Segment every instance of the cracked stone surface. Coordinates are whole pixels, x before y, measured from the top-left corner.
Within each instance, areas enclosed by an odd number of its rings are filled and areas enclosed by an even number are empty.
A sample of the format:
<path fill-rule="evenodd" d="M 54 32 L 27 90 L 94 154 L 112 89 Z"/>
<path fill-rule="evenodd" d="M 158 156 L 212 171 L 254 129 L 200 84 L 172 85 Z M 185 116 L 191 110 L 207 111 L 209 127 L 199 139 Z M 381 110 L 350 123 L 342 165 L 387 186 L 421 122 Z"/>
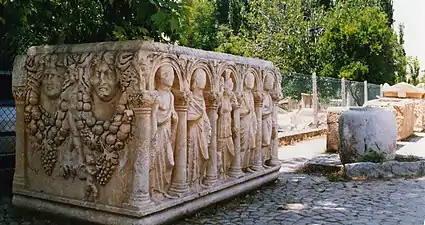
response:
<path fill-rule="evenodd" d="M 330 182 L 325 177 L 321 177 L 292 173 L 296 165 L 301 165 L 311 158 L 323 151 L 325 142 L 324 138 L 320 138 L 281 148 L 279 156 L 284 164 L 282 171 L 277 181 L 252 192 L 222 203 L 211 206 L 191 216 L 172 223 L 178 225 L 215 224 L 237 224 L 252 225 L 263 224 L 267 225 L 290 224 L 354 224 L 376 225 L 411 224 L 423 224 L 425 217 L 425 178 L 409 179 L 378 180 L 366 182 Z M 87 225 L 86 223 L 70 220 L 66 218 L 54 218 L 50 215 L 22 211 L 11 206 L 9 197 L 2 195 L 0 202 L 0 225 Z M 310 148 L 310 153 L 301 154 L 306 148 Z M 286 162 L 294 162 L 292 165 Z M 303 150 L 298 149 L 301 145 Z"/>

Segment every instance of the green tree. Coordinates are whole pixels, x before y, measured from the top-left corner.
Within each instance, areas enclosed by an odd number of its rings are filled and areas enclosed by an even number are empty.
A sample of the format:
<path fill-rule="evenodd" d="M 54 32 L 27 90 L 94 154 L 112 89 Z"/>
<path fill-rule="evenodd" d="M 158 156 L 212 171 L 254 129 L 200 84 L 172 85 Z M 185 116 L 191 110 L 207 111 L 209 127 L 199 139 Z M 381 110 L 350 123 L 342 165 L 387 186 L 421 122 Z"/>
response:
<path fill-rule="evenodd" d="M 420 63 L 417 57 L 416 57 L 413 59 L 412 57 L 408 57 L 409 75 L 409 77 L 408 82 L 413 85 L 417 85 L 419 83 L 420 67 Z"/>
<path fill-rule="evenodd" d="M 15 55 L 22 53 L 30 46 L 44 44 L 66 44 L 90 42 L 137 39 L 151 39 L 164 42 L 172 42 L 178 39 L 181 27 L 182 14 L 185 10 L 180 2 L 176 0 L 75 0 L 24 0 L 20 1 L 2 0 L 0 4 L 0 41 L 1 69 L 10 69 Z"/>
<path fill-rule="evenodd" d="M 399 45 L 397 46 L 396 47 L 395 55 L 396 61 L 396 81 L 397 83 L 402 82 L 406 82 L 407 80 L 406 75 L 407 77 L 407 59 L 405 51 L 403 45 L 404 47 L 404 29 L 405 27 L 403 23 L 401 23 L 398 28 L 399 30 L 399 37 L 398 41 Z"/>
<path fill-rule="evenodd" d="M 215 17 L 217 10 L 214 3 L 209 0 L 183 0 L 182 2 L 186 9 L 186 13 L 184 18 L 182 21 L 182 32 L 180 33 L 179 44 L 190 47 L 203 49 L 206 50 L 214 50 L 217 46 L 217 34 L 218 30 L 216 26 L 217 23 Z"/>
<path fill-rule="evenodd" d="M 324 34 L 319 38 L 320 45 L 319 50 L 321 65 L 321 76 L 327 76 L 345 78 L 350 80 L 361 81 L 366 80 L 371 83 L 393 83 L 395 75 L 395 49 L 398 45 L 396 34 L 391 27 L 387 26 L 387 17 L 380 7 L 363 5 L 360 0 L 347 0 L 345 1 L 339 1 L 332 11 L 328 15 L 326 19 L 327 24 Z"/>

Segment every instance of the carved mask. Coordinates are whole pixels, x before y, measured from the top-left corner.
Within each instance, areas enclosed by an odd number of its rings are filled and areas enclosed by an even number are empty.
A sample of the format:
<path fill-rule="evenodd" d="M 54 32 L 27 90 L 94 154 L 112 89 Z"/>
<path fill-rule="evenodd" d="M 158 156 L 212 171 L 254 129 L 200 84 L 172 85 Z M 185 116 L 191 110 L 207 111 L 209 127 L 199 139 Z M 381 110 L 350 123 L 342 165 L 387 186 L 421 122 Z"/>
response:
<path fill-rule="evenodd" d="M 99 98 L 104 101 L 109 101 L 113 99 L 117 93 L 118 91 L 118 81 L 116 72 L 109 68 L 109 67 L 106 63 L 102 62 L 101 64 L 96 67 L 95 74 L 92 76 L 90 81 L 92 86 L 94 87 L 94 90 Z"/>
<path fill-rule="evenodd" d="M 255 79 L 253 74 L 251 72 L 247 74 L 245 78 L 245 87 L 250 90 L 252 90 L 254 87 L 254 79 Z"/>
<path fill-rule="evenodd" d="M 57 70 L 53 69 L 51 69 L 45 71 L 42 83 L 42 87 L 45 94 L 49 99 L 57 99 L 59 96 L 61 92 L 61 87 L 63 82 L 63 78 L 62 77 Z"/>

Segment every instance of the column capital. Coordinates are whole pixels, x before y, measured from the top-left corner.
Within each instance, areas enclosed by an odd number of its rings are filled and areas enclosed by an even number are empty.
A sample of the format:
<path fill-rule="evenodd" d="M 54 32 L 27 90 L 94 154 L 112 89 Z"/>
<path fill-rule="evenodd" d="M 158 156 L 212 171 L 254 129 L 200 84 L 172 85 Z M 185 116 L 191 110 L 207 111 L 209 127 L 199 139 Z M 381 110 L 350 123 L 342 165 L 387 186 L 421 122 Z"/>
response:
<path fill-rule="evenodd" d="M 262 104 L 264 97 L 264 93 L 262 92 L 253 92 L 254 102 L 254 104 L 258 106 L 258 105 L 262 105 Z"/>
<path fill-rule="evenodd" d="M 26 96 L 27 90 L 25 86 L 16 86 L 18 87 L 13 87 L 13 95 L 16 103 L 17 102 L 24 102 L 26 98 Z"/>
<path fill-rule="evenodd" d="M 158 92 L 156 91 L 142 91 L 140 92 L 134 92 L 129 94 L 128 97 L 128 102 L 130 106 L 134 109 L 135 108 L 149 108 L 155 103 L 158 101 Z"/>
<path fill-rule="evenodd" d="M 221 96 L 219 92 L 211 91 L 213 92 L 205 92 L 205 94 L 204 94 L 207 106 L 211 107 L 215 107 L 219 105 L 222 94 Z"/>
<path fill-rule="evenodd" d="M 175 105 L 178 106 L 187 106 L 190 100 L 190 96 L 193 94 L 189 91 L 173 91 L 173 93 L 175 100 Z"/>

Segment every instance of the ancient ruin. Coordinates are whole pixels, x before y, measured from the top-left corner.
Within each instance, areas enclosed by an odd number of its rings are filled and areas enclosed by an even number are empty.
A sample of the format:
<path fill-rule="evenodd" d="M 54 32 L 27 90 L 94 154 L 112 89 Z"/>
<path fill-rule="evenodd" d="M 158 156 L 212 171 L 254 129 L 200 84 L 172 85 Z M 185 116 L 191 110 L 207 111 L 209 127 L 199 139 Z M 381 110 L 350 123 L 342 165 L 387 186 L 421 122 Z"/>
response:
<path fill-rule="evenodd" d="M 52 46 L 39 46 L 30 48 L 26 55 L 18 56 L 15 61 L 13 75 L 13 88 L 16 105 L 16 166 L 13 185 L 13 204 L 105 224 L 157 224 L 169 221 L 190 212 L 277 179 L 280 164 L 277 158 L 278 145 L 276 104 L 281 98 L 281 75 L 271 62 L 156 43 L 139 41 Z"/>

